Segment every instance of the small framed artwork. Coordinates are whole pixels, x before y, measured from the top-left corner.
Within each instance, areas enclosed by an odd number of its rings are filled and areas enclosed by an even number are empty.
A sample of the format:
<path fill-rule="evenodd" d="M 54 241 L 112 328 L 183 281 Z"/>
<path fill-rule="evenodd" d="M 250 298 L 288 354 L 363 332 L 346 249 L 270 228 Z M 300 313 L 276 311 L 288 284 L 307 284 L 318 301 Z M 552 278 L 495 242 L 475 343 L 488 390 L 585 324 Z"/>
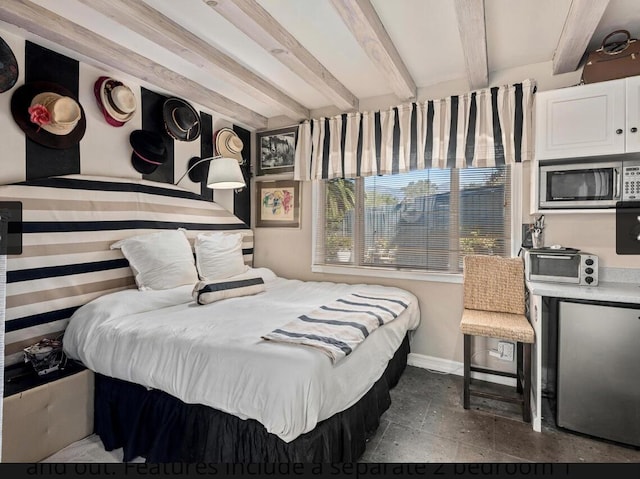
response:
<path fill-rule="evenodd" d="M 257 176 L 286 173 L 294 171 L 295 150 L 296 144 L 297 126 L 291 127 L 257 133 L 257 145 L 259 154 L 257 163 Z"/>
<path fill-rule="evenodd" d="M 282 180 L 278 181 L 256 181 L 256 227 L 292 227 L 296 228 L 300 227 L 300 182 L 291 180 Z"/>

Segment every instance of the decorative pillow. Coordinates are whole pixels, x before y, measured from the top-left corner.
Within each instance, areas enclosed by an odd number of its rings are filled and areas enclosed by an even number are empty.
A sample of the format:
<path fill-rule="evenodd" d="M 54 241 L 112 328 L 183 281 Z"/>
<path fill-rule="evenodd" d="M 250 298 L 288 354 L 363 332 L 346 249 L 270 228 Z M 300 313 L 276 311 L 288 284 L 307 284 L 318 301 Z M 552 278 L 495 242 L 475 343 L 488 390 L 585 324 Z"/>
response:
<path fill-rule="evenodd" d="M 211 234 L 198 234 L 194 244 L 197 270 L 201 280 L 213 280 L 226 278 L 246 272 L 249 267 L 244 264 L 244 260 L 242 252 L 242 233 L 213 233 Z"/>
<path fill-rule="evenodd" d="M 263 279 L 258 275 L 253 277 L 246 277 L 241 279 L 229 278 L 212 281 L 209 280 L 197 282 L 193 290 L 192 294 L 197 303 L 202 305 L 211 303 L 223 299 L 257 294 L 265 290 L 265 284 Z"/>
<path fill-rule="evenodd" d="M 190 244 L 183 230 L 179 229 L 135 236 L 121 240 L 111 245 L 111 249 L 121 249 L 123 254 L 129 262 L 134 274 L 136 283 L 140 290 L 162 290 L 188 284 L 193 284 L 198 281 L 198 277 L 193 254 Z"/>

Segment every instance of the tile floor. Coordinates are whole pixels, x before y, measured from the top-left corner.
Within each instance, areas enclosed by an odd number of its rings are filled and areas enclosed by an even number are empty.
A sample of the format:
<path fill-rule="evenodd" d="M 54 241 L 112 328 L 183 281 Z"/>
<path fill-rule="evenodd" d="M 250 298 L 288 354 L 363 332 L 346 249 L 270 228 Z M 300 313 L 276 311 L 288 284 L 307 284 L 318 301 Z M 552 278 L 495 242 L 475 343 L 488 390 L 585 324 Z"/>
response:
<path fill-rule="evenodd" d="M 371 439 L 361 460 L 375 462 L 566 462 L 570 463 L 591 462 L 611 463 L 616 462 L 631 462 L 640 463 L 640 450 L 635 448 L 564 431 L 555 427 L 552 409 L 547 404 L 541 433 L 533 431 L 530 424 L 522 423 L 519 407 L 513 404 L 472 397 L 470 410 L 464 410 L 462 406 L 463 378 L 459 376 L 438 374 L 410 366 L 405 371 L 398 385 L 391 391 L 392 403 L 390 409 L 381 417 L 381 424 L 375 436 Z M 503 386 L 492 386 L 497 390 Z"/>
<path fill-rule="evenodd" d="M 379 429 L 369 441 L 361 462 L 501 462 L 640 463 L 640 450 L 606 441 L 560 430 L 553 425 L 553 412 L 549 406 L 541 433 L 534 432 L 529 424 L 522 423 L 519 409 L 514 405 L 471 397 L 472 407 L 469 411 L 462 408 L 462 377 L 433 373 L 423 369 L 408 366 L 399 383 L 391 392 L 393 405 L 382 417 Z M 99 438 L 93 435 L 68 447 L 46 459 L 47 462 L 122 462 L 122 450 L 106 452 Z"/>

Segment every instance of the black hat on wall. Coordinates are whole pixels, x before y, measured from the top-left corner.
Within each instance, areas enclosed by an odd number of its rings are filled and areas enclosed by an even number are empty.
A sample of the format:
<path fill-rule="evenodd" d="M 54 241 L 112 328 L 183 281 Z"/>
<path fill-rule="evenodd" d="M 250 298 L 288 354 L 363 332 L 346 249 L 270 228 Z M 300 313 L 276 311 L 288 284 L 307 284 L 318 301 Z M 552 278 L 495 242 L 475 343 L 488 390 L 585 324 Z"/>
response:
<path fill-rule="evenodd" d="M 144 130 L 136 130 L 130 133 L 130 143 L 133 149 L 131 159 L 133 167 L 139 172 L 143 174 L 149 174 L 154 172 L 158 167 L 167 161 L 167 151 L 162 136 L 155 132 Z"/>
<path fill-rule="evenodd" d="M 172 97 L 166 100 L 163 105 L 163 117 L 167 133 L 175 140 L 188 142 L 196 140 L 200 136 L 201 130 L 200 118 L 198 112 L 187 102 L 179 98 Z"/>
<path fill-rule="evenodd" d="M 15 85 L 18 77 L 18 63 L 9 45 L 0 37 L 0 93 L 7 91 Z"/>
<path fill-rule="evenodd" d="M 50 82 L 39 81 L 26 83 L 15 90 L 11 98 L 11 113 L 16 123 L 32 141 L 53 149 L 66 149 L 75 145 L 83 138 L 86 128 L 86 119 L 83 108 L 70 91 L 58 84 Z"/>

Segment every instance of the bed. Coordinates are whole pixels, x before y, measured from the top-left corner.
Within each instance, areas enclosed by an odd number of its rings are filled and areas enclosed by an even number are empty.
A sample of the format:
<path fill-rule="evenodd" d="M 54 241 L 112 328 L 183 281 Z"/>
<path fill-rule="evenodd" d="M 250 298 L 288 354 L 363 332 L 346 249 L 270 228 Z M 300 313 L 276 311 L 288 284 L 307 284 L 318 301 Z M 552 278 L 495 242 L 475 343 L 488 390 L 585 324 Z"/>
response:
<path fill-rule="evenodd" d="M 100 247 L 98 251 L 81 253 L 82 264 L 107 261 L 128 278 L 119 287 L 103 290 L 93 286 L 92 296 L 72 295 L 57 299 L 69 317 L 63 319 L 29 309 L 29 321 L 14 316 L 22 306 L 12 311 L 12 294 L 8 292 L 8 311 L 13 314 L 9 330 L 32 336 L 34 323 L 42 330 L 64 328 L 64 346 L 66 354 L 96 372 L 95 431 L 109 450 L 123 446 L 125 462 L 140 456 L 151 462 L 327 462 L 355 461 L 365 450 L 366 441 L 379 425 L 379 417 L 390 405 L 389 391 L 397 382 L 407 362 L 410 332 L 419 325 L 418 299 L 406 291 L 391 287 L 292 280 L 278 277 L 269 269 L 252 267 L 252 230 L 221 208 L 170 185 L 158 186 L 144 180 L 129 181 L 76 176 L 18 185 L 9 191 L 13 199 L 58 197 L 56 202 L 40 201 L 34 209 L 27 202 L 23 212 L 25 245 L 38 241 L 29 234 L 42 234 L 43 226 L 35 218 L 49 217 L 65 227 L 45 227 L 63 234 L 47 241 L 59 252 L 64 244 L 96 243 L 86 231 L 101 223 L 100 233 L 109 243 L 180 228 L 197 254 L 199 238 L 225 232 L 224 238 L 240 234 L 242 272 L 217 280 L 206 280 L 207 286 L 258 281 L 261 289 L 250 293 L 218 296 L 201 304 L 192 283 L 158 289 L 139 287 L 140 268 L 122 250 Z M 380 320 L 362 341 L 336 360 L 319 347 L 267 339 L 270 334 L 337 302 L 354 296 L 372 301 L 400 301 L 403 305 L 389 322 Z M 37 255 L 30 258 L 13 258 L 11 283 L 21 290 L 38 285 L 38 279 L 19 281 L 24 261 L 38 262 Z M 64 279 L 81 284 L 87 280 L 77 270 Z M 52 275 L 43 288 L 50 292 L 57 276 Z M 68 211 L 43 212 L 48 207 L 60 209 L 63 204 Z M 175 209 L 157 208 L 157 204 L 176 205 Z M 203 211 L 210 209 L 210 222 Z M 69 266 L 69 256 L 60 262 Z M 74 200 L 64 198 L 68 191 Z"/>

